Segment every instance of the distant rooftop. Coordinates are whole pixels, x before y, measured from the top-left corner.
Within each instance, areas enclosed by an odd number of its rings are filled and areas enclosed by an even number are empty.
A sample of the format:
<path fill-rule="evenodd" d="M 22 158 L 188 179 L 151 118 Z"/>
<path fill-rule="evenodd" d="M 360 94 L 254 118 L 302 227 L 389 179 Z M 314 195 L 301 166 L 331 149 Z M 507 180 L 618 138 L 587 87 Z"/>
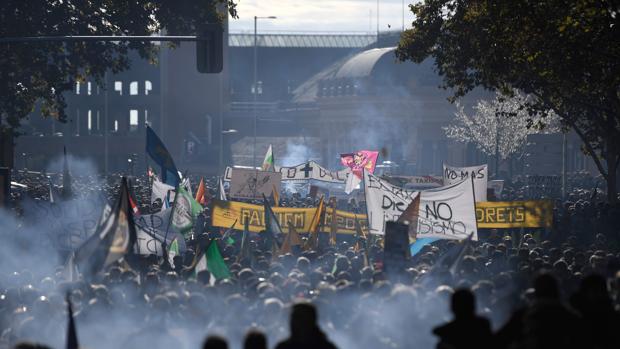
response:
<path fill-rule="evenodd" d="M 278 48 L 293 47 L 324 48 L 362 48 L 375 43 L 377 38 L 376 34 L 316 34 L 261 34 L 257 35 L 257 45 L 261 47 L 280 47 Z M 253 33 L 229 33 L 229 47 L 253 47 L 254 43 L 254 37 Z"/>

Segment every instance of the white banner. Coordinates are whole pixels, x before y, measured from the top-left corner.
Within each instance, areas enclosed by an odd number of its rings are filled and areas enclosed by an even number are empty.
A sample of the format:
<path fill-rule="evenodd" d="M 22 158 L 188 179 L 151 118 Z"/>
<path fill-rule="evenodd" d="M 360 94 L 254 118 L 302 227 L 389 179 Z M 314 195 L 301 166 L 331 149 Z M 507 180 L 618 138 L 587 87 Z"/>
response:
<path fill-rule="evenodd" d="M 480 202 L 487 201 L 488 166 L 484 165 L 467 167 L 455 167 L 444 165 L 443 166 L 443 175 L 444 185 L 447 186 L 458 183 L 465 179 L 474 178 L 474 189 L 476 202 Z"/>
<path fill-rule="evenodd" d="M 262 199 L 264 194 L 267 198 L 272 194 L 274 189 L 279 192 L 280 190 L 281 174 L 277 172 L 262 171 L 256 170 L 235 168 L 232 172 L 232 177 L 229 190 L 229 197 L 235 199 Z"/>
<path fill-rule="evenodd" d="M 350 169 L 345 169 L 338 171 L 330 171 L 324 168 L 314 161 L 309 161 L 299 165 L 288 167 L 283 167 L 275 166 L 276 172 L 280 172 L 282 175 L 282 181 L 298 181 L 313 180 L 332 183 L 344 184 Z M 224 181 L 231 181 L 233 168 L 227 166 L 224 177 Z"/>
<path fill-rule="evenodd" d="M 384 176 L 384 178 L 395 184 L 403 187 L 407 189 L 423 190 L 426 189 L 435 188 L 443 186 L 443 178 L 439 176 L 434 176 L 428 175 L 426 176 Z"/>
<path fill-rule="evenodd" d="M 396 221 L 410 204 L 412 200 L 416 198 L 419 192 L 411 190 L 407 190 L 391 184 L 385 180 L 364 171 L 364 189 L 365 193 L 367 210 L 369 231 L 370 233 L 383 235 L 385 231 L 385 222 L 390 221 Z"/>
<path fill-rule="evenodd" d="M 473 232 L 472 240 L 477 240 L 477 230 L 472 180 L 465 180 L 453 185 L 425 191 L 417 192 L 395 186 L 373 175 L 365 173 L 364 182 L 368 218 L 369 232 L 384 235 L 386 221 L 396 221 L 414 199 L 420 194 L 420 203 L 418 216 L 417 233 L 418 238 L 427 237 L 432 237 L 444 239 L 465 239 Z"/>
<path fill-rule="evenodd" d="M 184 253 L 186 248 L 183 236 L 178 233 L 172 225 L 168 226 L 172 208 L 169 208 L 154 214 L 146 215 L 134 216 L 134 220 L 136 228 L 137 240 L 134 249 L 134 253 L 146 255 L 153 254 L 162 256 L 162 243 L 165 239 L 169 248 L 174 238 L 178 239 L 180 253 Z M 168 232 L 166 236 L 166 229 Z"/>
<path fill-rule="evenodd" d="M 456 184 L 439 188 L 423 191 L 421 193 L 417 231 L 417 238 L 423 238 L 430 237 L 444 239 L 464 239 L 473 233 L 472 240 L 477 241 L 477 225 L 474 196 L 474 187 L 470 179 L 466 179 Z"/>
<path fill-rule="evenodd" d="M 175 192 L 175 187 L 171 186 L 160 181 L 156 179 L 154 179 L 152 184 L 151 203 L 152 204 L 159 200 L 162 204 L 162 208 L 168 208 L 170 203 L 174 202 Z"/>

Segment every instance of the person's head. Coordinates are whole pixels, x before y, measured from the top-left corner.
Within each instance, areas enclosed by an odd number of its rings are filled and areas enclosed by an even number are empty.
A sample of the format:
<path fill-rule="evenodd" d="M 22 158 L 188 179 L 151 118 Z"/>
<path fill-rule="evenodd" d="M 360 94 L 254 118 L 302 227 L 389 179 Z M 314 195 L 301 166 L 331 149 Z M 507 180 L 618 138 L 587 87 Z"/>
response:
<path fill-rule="evenodd" d="M 267 339 L 263 333 L 253 330 L 246 334 L 244 341 L 244 349 L 267 349 Z"/>
<path fill-rule="evenodd" d="M 317 315 L 315 307 L 309 303 L 298 303 L 293 305 L 291 314 L 290 323 L 290 328 L 292 336 L 299 336 L 303 337 L 311 333 L 316 328 L 317 324 Z"/>
<path fill-rule="evenodd" d="M 205 349 L 228 349 L 228 346 L 226 341 L 224 338 L 216 336 L 211 336 L 207 337 L 204 343 L 202 348 Z"/>
<path fill-rule="evenodd" d="M 453 293 L 451 300 L 451 309 L 456 319 L 468 318 L 473 317 L 475 312 L 475 296 L 470 290 L 466 289 L 458 289 Z"/>
<path fill-rule="evenodd" d="M 547 273 L 543 273 L 535 278 L 534 283 L 535 295 L 537 299 L 559 299 L 559 291 L 558 284 L 555 278 L 551 275 Z"/>

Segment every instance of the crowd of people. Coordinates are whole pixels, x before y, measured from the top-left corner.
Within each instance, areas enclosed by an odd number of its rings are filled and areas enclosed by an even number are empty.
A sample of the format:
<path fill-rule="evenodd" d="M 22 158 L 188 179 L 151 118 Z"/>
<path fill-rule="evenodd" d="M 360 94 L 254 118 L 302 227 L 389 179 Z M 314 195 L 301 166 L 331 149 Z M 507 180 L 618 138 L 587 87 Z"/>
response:
<path fill-rule="evenodd" d="M 104 270 L 95 280 L 68 280 L 59 252 L 48 249 L 29 250 L 22 239 L 13 244 L 16 235 L 33 234 L 23 221 L 1 232 L 3 258 L 19 258 L 22 268 L 8 270 L 3 262 L 0 270 L 0 348 L 59 348 L 65 345 L 67 329 L 67 299 L 72 303 L 80 346 L 93 348 L 432 348 L 620 348 L 620 243 L 619 208 L 606 204 L 600 189 L 576 184 L 563 202 L 557 198 L 553 229 L 480 230 L 479 241 L 466 244 L 445 240 L 424 246 L 400 273 L 386 273 L 382 270 L 383 250 L 381 238 L 369 238 L 362 244 L 348 236 L 338 236 L 336 245 L 330 244 L 329 234 L 322 233 L 315 249 L 296 248 L 285 254 L 274 253 L 261 234 L 251 234 L 251 257 L 240 258 L 242 231 L 233 232 L 231 240 L 222 241 L 220 229 L 209 226 L 210 207 L 203 211 L 204 226 L 195 226 L 188 238 L 186 254 L 175 258 L 173 267 L 166 259 L 153 255 L 130 256 Z M 217 243 L 232 276 L 212 283 L 207 269 L 196 273 L 191 269 L 199 245 L 207 241 Z M 27 185 L 28 189 L 13 196 L 13 216 L 23 213 L 19 203 L 27 196 L 49 201 L 48 179 L 42 174 L 15 173 L 13 179 Z M 119 176 L 74 178 L 75 195 L 97 192 L 112 200 L 118 193 Z M 150 205 L 150 179 L 141 176 L 132 181 L 142 214 L 159 211 L 158 205 Z M 282 206 L 316 207 L 318 199 L 282 192 Z M 506 183 L 505 199 L 526 198 L 522 182 Z M 363 202 L 339 200 L 339 208 L 364 212 Z M 217 178 L 206 178 L 211 198 L 217 197 Z M 27 261 L 36 258 L 41 269 Z M 58 264 L 43 267 L 48 260 Z M 194 186 L 200 180 L 192 177 Z"/>

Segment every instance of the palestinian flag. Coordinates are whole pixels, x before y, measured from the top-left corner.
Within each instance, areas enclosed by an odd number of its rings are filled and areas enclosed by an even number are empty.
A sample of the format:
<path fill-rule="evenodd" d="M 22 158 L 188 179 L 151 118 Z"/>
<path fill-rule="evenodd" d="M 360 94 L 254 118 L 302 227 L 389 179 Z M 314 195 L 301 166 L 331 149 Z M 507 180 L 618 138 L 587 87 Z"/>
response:
<path fill-rule="evenodd" d="M 212 241 L 209 246 L 199 259 L 195 267 L 194 272 L 195 277 L 200 271 L 207 270 L 211 273 L 210 284 L 214 285 L 217 280 L 225 279 L 231 277 L 230 271 L 226 265 L 216 242 Z"/>

